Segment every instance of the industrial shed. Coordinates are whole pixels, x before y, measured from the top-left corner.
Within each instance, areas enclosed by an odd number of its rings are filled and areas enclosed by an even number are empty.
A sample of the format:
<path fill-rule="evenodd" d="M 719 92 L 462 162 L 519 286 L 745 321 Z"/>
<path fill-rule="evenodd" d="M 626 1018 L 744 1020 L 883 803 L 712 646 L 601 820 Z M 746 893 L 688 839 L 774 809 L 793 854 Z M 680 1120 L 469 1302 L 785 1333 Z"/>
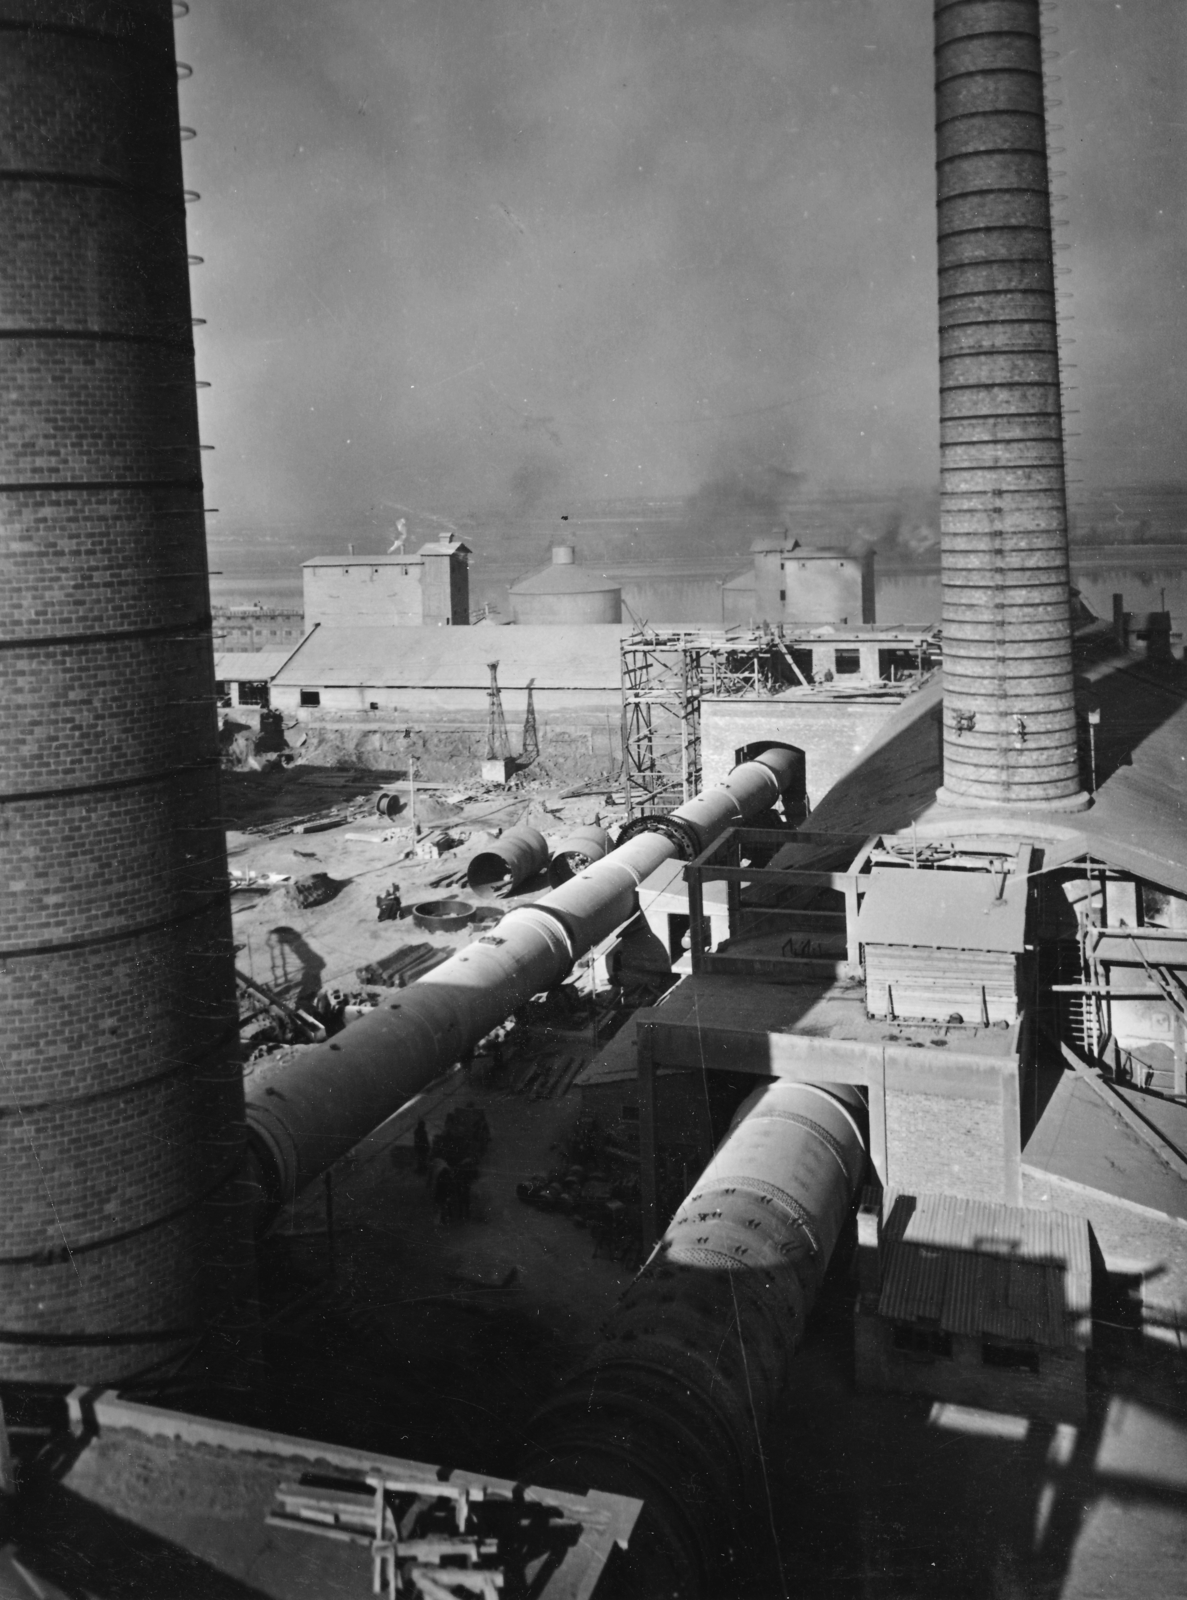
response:
<path fill-rule="evenodd" d="M 619 718 L 620 696 L 619 646 L 623 627 L 613 624 L 595 624 L 582 628 L 579 650 L 567 630 L 546 626 L 517 626 L 497 630 L 325 626 L 314 629 L 272 683 L 272 705 L 305 721 L 330 713 L 346 716 L 379 712 L 414 716 L 435 711 L 485 712 L 490 679 L 489 662 L 498 661 L 498 680 L 510 713 L 522 707 L 530 684 L 540 712 L 592 708 Z"/>
<path fill-rule="evenodd" d="M 874 1260 L 861 1264 L 866 1274 L 857 1314 L 856 1377 L 860 1388 L 929 1395 L 941 1400 L 1063 1421 L 1081 1421 L 1085 1412 L 1086 1351 L 1091 1343 L 1092 1266 L 1089 1224 L 1082 1217 L 939 1194 L 914 1195 L 888 1189 L 883 1200 Z"/>
<path fill-rule="evenodd" d="M 270 692 L 271 681 L 291 657 L 292 649 L 276 651 L 248 651 L 219 653 L 215 657 L 216 694 L 221 705 L 236 707 L 246 706 L 267 708 L 271 705 Z"/>

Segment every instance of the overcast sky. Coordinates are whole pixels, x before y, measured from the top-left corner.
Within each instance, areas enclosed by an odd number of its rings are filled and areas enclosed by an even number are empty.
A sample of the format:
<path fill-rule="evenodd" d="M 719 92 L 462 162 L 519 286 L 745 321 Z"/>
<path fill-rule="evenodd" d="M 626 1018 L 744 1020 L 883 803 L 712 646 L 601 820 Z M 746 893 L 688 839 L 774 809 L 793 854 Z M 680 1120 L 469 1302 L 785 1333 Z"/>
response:
<path fill-rule="evenodd" d="M 930 0 L 197 0 L 178 28 L 178 55 L 195 69 L 181 89 L 182 119 L 199 133 L 186 147 L 187 179 L 203 196 L 190 210 L 191 248 L 206 260 L 192 275 L 199 354 L 209 502 L 222 508 L 218 532 L 387 518 L 400 505 L 452 513 L 611 495 L 682 495 L 725 475 L 882 489 L 934 483 L 937 473 L 932 41 Z M 1177 0 L 1066 0 L 1051 9 L 1054 84 L 1060 230 L 1078 392 L 1081 469 L 1096 483 L 1182 480 L 1187 358 L 1184 204 L 1186 6 Z"/>

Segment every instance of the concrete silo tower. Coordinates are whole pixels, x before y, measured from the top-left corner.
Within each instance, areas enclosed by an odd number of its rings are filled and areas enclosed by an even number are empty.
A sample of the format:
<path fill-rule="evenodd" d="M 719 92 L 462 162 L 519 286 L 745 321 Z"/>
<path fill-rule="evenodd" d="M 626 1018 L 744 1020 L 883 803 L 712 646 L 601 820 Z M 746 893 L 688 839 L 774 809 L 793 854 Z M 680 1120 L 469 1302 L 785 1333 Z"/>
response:
<path fill-rule="evenodd" d="M 223 837 L 171 0 L 10 0 L 0 24 L 0 676 L 8 732 L 0 748 L 0 1243 L 0 1380 L 109 1382 L 169 1361 L 191 1349 L 225 1310 L 233 1278 L 246 1265 L 241 1070 Z"/>

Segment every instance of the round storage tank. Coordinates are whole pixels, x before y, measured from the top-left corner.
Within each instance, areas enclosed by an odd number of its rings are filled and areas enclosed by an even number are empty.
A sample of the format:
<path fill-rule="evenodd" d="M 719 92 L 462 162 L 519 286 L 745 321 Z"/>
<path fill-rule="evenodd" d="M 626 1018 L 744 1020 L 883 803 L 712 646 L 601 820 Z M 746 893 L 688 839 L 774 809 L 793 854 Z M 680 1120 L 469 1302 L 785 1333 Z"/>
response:
<path fill-rule="evenodd" d="M 509 589 L 513 620 L 522 625 L 616 624 L 622 620 L 621 587 L 601 574 L 593 573 L 575 563 L 573 546 L 560 545 L 553 547 L 551 564 L 542 571 L 522 580 Z"/>

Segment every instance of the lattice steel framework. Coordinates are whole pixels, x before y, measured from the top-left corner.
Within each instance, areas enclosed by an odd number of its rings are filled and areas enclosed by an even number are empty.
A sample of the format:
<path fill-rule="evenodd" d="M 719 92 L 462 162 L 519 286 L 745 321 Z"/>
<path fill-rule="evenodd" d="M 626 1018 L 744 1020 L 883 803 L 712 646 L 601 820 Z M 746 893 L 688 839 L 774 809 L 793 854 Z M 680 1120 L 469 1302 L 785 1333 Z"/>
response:
<path fill-rule="evenodd" d="M 695 795 L 702 787 L 700 709 L 702 695 L 760 698 L 807 681 L 781 635 L 763 630 L 729 633 L 700 630 L 643 630 L 624 638 L 621 654 L 624 778 L 629 816 L 669 811 Z"/>
<path fill-rule="evenodd" d="M 625 789 L 629 816 L 670 811 L 699 792 L 703 781 L 701 757 L 701 704 L 703 697 L 764 699 L 796 688 L 830 694 L 846 692 L 845 686 L 864 694 L 902 692 L 901 679 L 881 679 L 877 653 L 906 654 L 918 664 L 910 673 L 918 682 L 939 660 L 939 638 L 934 627 L 905 625 L 847 631 L 830 628 L 810 629 L 794 637 L 778 627 L 719 631 L 700 629 L 641 629 L 624 638 L 621 648 L 622 719 Z M 875 663 L 863 677 L 834 682 L 834 672 L 812 669 L 816 653 L 823 650 L 828 661 L 836 648 L 852 656 L 859 647 L 873 653 Z"/>

